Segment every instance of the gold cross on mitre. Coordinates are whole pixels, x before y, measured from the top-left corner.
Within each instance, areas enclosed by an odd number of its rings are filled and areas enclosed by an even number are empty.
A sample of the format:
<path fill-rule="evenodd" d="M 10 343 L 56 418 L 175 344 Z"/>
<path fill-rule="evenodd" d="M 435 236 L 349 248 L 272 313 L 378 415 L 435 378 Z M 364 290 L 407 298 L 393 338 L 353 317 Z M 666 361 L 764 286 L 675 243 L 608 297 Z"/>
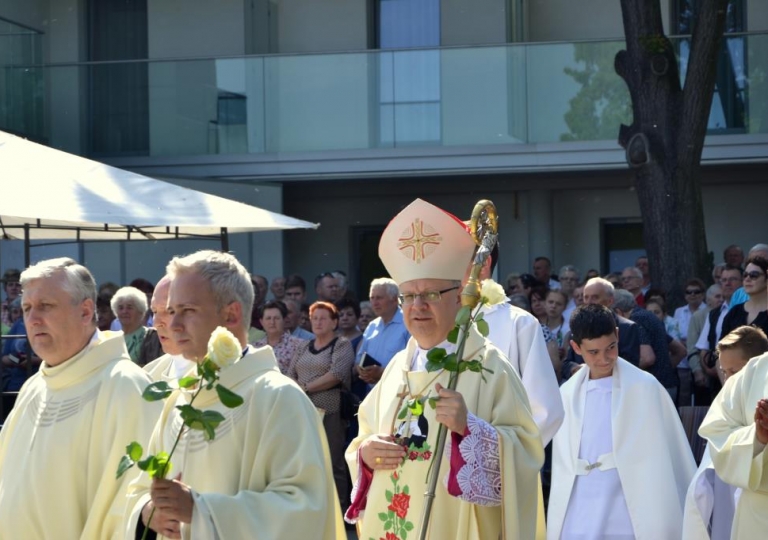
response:
<path fill-rule="evenodd" d="M 420 219 L 416 218 L 406 230 L 404 230 L 401 236 L 398 240 L 398 248 L 402 253 L 410 258 L 418 264 L 434 250 L 429 248 L 429 246 L 438 247 L 443 239 L 430 225 L 426 224 Z"/>

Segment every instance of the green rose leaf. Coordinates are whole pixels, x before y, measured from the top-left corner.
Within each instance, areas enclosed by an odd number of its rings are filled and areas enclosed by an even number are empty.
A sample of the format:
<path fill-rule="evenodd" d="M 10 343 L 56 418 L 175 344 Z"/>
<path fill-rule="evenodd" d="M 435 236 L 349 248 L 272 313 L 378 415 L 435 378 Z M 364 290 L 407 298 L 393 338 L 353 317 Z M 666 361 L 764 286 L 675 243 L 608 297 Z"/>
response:
<path fill-rule="evenodd" d="M 475 315 L 474 320 L 476 323 L 481 320 L 484 320 L 484 314 L 483 312 L 479 312 Z"/>
<path fill-rule="evenodd" d="M 386 521 L 384 525 L 384 529 L 385 531 L 390 530 L 393 526 L 393 521 Z"/>
<path fill-rule="evenodd" d="M 244 402 L 243 398 L 237 394 L 220 384 L 216 384 L 215 388 L 219 398 L 224 405 L 229 408 L 235 408 L 243 404 Z"/>
<path fill-rule="evenodd" d="M 447 340 L 449 343 L 456 344 L 458 340 L 459 329 L 457 326 L 453 326 L 455 327 L 448 333 Z"/>
<path fill-rule="evenodd" d="M 188 376 L 183 378 L 178 381 L 179 388 L 186 388 L 184 389 L 190 388 L 196 385 L 200 381 L 201 380 L 197 377 Z"/>
<path fill-rule="evenodd" d="M 148 472 L 152 469 L 153 470 L 155 469 L 155 465 L 156 457 L 153 455 L 151 455 L 146 458 L 137 462 L 138 467 L 142 470 Z"/>
<path fill-rule="evenodd" d="M 172 390 L 168 383 L 164 381 L 158 381 L 147 386 L 142 395 L 144 400 L 151 402 L 162 400 L 168 397 L 172 392 Z"/>
<path fill-rule="evenodd" d="M 479 333 L 485 337 L 489 336 L 489 327 L 488 322 L 483 319 L 476 321 L 477 329 Z"/>
<path fill-rule="evenodd" d="M 397 416 L 398 420 L 403 420 L 406 418 L 408 411 L 408 405 L 406 404 L 401 410 Z"/>
<path fill-rule="evenodd" d="M 411 522 L 407 522 L 404 524 L 404 528 L 408 531 L 411 531 L 414 527 L 413 523 Z"/>
<path fill-rule="evenodd" d="M 428 360 L 425 367 L 426 367 L 427 372 L 434 372 L 443 369 L 444 365 L 442 360 L 438 362 L 435 362 Z"/>
<path fill-rule="evenodd" d="M 202 417 L 203 421 L 210 423 L 215 427 L 225 420 L 225 417 L 220 413 L 216 411 L 211 410 L 207 410 L 202 413 Z"/>
<path fill-rule="evenodd" d="M 143 450 L 142 446 L 138 443 L 134 441 L 129 444 L 126 448 L 126 454 L 134 461 L 138 461 L 141 457 Z"/>
<path fill-rule="evenodd" d="M 408 485 L 404 485 L 403 488 L 402 492 L 407 495 L 409 494 L 409 487 Z"/>
<path fill-rule="evenodd" d="M 118 479 L 127 471 L 135 465 L 135 461 L 128 455 L 123 455 L 121 459 L 117 470 L 116 477 Z"/>
<path fill-rule="evenodd" d="M 452 354 L 447 355 L 445 359 L 443 364 L 443 368 L 448 371 L 457 371 L 458 367 L 458 361 L 457 357 L 455 353 L 450 353 Z"/>
<path fill-rule="evenodd" d="M 165 478 L 170 471 L 172 466 L 169 460 L 170 457 L 168 453 L 164 452 L 159 452 L 156 457 L 156 472 L 154 477 Z"/>
<path fill-rule="evenodd" d="M 387 521 L 388 517 L 386 513 L 382 512 L 378 514 L 378 518 L 382 521 Z"/>
<path fill-rule="evenodd" d="M 203 412 L 190 405 L 186 404 L 175 407 L 180 411 L 180 415 L 185 425 L 192 427 L 192 423 L 199 422 Z"/>
<path fill-rule="evenodd" d="M 414 416 L 420 416 L 423 412 L 423 403 L 419 400 L 411 399 L 408 403 L 408 408 Z"/>
<path fill-rule="evenodd" d="M 429 361 L 438 362 L 442 361 L 446 356 L 447 354 L 444 348 L 434 348 L 427 352 L 427 358 Z"/>
<path fill-rule="evenodd" d="M 389 490 L 385 490 L 385 495 L 387 502 L 391 502 L 393 497 L 393 493 Z"/>
<path fill-rule="evenodd" d="M 407 540 L 407 533 L 404 526 L 400 529 L 399 533 L 401 540 Z"/>
<path fill-rule="evenodd" d="M 429 406 L 434 410 L 436 407 L 437 402 L 439 399 L 439 397 L 430 397 L 428 400 Z"/>
<path fill-rule="evenodd" d="M 462 326 L 468 323 L 470 319 L 471 315 L 471 309 L 467 306 L 462 306 L 456 316 L 455 321 L 458 326 Z"/>

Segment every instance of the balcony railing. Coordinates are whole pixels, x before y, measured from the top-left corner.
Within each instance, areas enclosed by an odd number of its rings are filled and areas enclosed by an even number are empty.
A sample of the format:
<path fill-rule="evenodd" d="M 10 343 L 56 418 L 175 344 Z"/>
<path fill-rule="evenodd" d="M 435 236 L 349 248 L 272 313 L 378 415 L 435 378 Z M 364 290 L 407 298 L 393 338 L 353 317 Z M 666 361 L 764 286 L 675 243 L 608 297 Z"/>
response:
<path fill-rule="evenodd" d="M 612 60 L 624 44 L 623 40 L 406 50 L 136 62 L 115 62 L 41 66 L 8 62 L 0 70 L 0 129 L 9 129 L 81 154 L 97 156 L 160 156 L 337 151 L 428 146 L 446 147 L 616 140 L 619 123 L 631 123 L 631 107 L 626 85 L 615 73 Z M 727 37 L 720 58 L 718 81 L 710 119 L 710 133 L 768 133 L 768 33 Z M 684 75 L 688 48 L 686 39 L 673 40 Z"/>

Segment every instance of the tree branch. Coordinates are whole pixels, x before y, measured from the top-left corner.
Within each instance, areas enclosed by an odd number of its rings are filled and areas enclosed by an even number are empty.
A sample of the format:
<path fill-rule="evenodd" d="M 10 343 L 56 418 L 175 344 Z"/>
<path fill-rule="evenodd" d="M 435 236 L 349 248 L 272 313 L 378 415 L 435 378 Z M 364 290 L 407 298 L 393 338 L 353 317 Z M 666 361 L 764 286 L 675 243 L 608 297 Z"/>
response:
<path fill-rule="evenodd" d="M 699 0 L 696 7 L 687 71 L 683 90 L 681 114 L 681 124 L 686 128 L 681 130 L 678 142 L 679 160 L 697 164 L 700 160 L 709 117 L 717 70 L 717 59 L 724 30 L 727 4 L 729 0 Z"/>

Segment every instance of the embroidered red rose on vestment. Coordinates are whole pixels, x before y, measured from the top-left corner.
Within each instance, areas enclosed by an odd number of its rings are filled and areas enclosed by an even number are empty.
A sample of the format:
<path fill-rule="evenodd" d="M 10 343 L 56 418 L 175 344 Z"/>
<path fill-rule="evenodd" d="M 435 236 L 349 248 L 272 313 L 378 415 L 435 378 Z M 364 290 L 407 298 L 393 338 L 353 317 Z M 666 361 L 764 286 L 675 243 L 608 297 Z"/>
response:
<path fill-rule="evenodd" d="M 431 458 L 432 452 L 428 450 L 422 453 L 423 457 L 425 460 L 429 460 Z"/>
<path fill-rule="evenodd" d="M 419 456 L 419 452 L 415 451 L 411 451 L 408 456 L 411 461 L 415 461 Z"/>
<path fill-rule="evenodd" d="M 394 480 L 398 480 L 399 478 L 399 476 L 396 470 L 393 474 L 393 476 Z"/>
<path fill-rule="evenodd" d="M 401 539 L 394 534 L 390 532 L 387 532 L 385 538 L 381 538 L 378 540 L 399 540 Z"/>
<path fill-rule="evenodd" d="M 406 517 L 409 507 L 410 495 L 403 493 L 394 493 L 391 503 L 388 507 L 388 510 L 395 512 L 398 517 L 402 519 Z"/>

